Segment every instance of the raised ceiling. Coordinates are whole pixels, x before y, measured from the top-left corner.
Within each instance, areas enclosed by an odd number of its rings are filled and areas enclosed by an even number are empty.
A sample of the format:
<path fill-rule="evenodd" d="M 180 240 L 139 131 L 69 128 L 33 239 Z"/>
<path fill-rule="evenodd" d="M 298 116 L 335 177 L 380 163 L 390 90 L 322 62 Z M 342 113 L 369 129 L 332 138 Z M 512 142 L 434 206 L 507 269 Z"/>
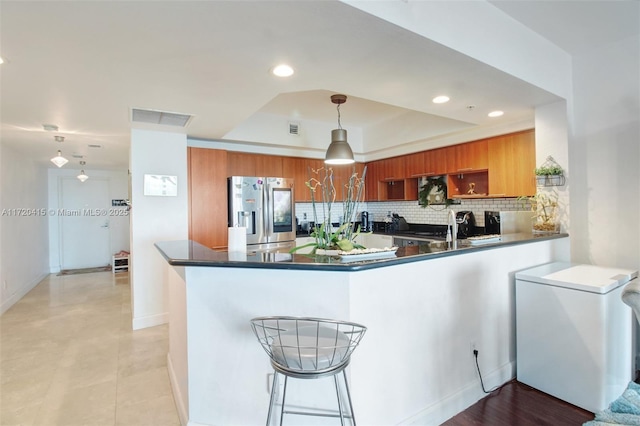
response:
<path fill-rule="evenodd" d="M 326 1 L 283 2 L 266 1 L 250 2 L 213 1 L 207 2 L 136 2 L 51 1 L 45 2 L 2 2 L 0 18 L 0 54 L 8 60 L 0 67 L 2 142 L 46 163 L 59 147 L 73 162 L 82 156 L 89 169 L 127 169 L 132 107 L 194 115 L 186 130 L 192 138 L 221 139 L 250 122 L 256 114 L 272 114 L 294 119 L 335 123 L 336 114 L 327 96 L 332 93 L 347 93 L 349 125 L 367 129 L 385 122 L 403 124 L 402 116 L 411 117 L 411 131 L 389 131 L 398 137 L 388 142 L 395 145 L 413 142 L 417 138 L 431 138 L 489 123 L 486 113 L 495 108 L 507 111 L 503 120 L 531 119 L 535 106 L 555 101 L 557 97 L 495 69 L 340 2 Z M 291 64 L 297 71 L 290 79 L 278 79 L 269 74 L 270 68 L 283 61 Z M 431 104 L 431 98 L 445 92 L 453 101 L 443 105 Z M 518 19 L 517 7 L 495 4 Z M 379 147 L 364 140 L 359 154 Z M 42 127 L 46 122 L 59 126 L 59 132 L 47 132 Z M 54 143 L 54 134 L 66 136 L 63 144 Z M 575 25 L 581 21 L 575 17 L 564 24 Z"/>

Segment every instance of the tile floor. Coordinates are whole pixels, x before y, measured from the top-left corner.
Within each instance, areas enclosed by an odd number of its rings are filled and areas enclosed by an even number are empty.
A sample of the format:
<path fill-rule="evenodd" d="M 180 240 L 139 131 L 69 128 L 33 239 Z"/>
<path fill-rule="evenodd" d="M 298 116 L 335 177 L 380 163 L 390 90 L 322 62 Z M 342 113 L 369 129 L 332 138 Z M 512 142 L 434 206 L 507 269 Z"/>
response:
<path fill-rule="evenodd" d="M 51 275 L 38 284 L 33 290 L 0 317 L 0 425 L 65 426 L 100 426 L 113 425 L 146 426 L 180 425 L 170 387 L 166 364 L 168 345 L 168 325 L 135 331 L 131 330 L 130 286 L 127 273 L 99 272 L 95 273 L 61 276 Z"/>

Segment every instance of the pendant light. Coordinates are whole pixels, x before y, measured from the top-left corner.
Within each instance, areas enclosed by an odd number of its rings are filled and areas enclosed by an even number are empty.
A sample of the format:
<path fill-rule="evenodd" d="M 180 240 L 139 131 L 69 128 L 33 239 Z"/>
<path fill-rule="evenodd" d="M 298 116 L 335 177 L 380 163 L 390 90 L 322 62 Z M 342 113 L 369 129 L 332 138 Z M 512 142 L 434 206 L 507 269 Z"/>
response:
<path fill-rule="evenodd" d="M 84 170 L 82 169 L 80 173 L 77 177 L 81 182 L 84 182 L 89 178 L 88 175 L 86 175 Z M 84 161 L 80 161 L 80 165 L 83 166 L 87 163 Z"/>
<path fill-rule="evenodd" d="M 335 165 L 355 163 L 353 153 L 347 141 L 347 131 L 341 127 L 340 114 L 340 105 L 346 102 L 348 96 L 340 94 L 331 95 L 331 102 L 337 105 L 338 121 L 338 128 L 331 131 L 331 143 L 327 150 L 325 158 L 325 163 Z"/>
<path fill-rule="evenodd" d="M 68 161 L 68 160 L 61 155 L 61 150 L 57 150 L 57 156 L 51 158 L 51 162 L 60 168 L 61 167 L 65 165 Z M 62 136 L 54 136 L 55 141 L 58 142 L 62 142 L 64 141 L 64 137 Z"/>

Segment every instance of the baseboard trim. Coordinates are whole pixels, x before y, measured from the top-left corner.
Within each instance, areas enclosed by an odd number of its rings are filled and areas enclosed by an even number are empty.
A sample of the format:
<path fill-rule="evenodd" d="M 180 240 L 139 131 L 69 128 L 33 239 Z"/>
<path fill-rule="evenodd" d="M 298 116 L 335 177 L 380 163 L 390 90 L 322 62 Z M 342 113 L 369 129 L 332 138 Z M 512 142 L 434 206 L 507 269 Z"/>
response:
<path fill-rule="evenodd" d="M 0 315 L 4 314 L 4 313 L 16 303 L 30 291 L 34 288 L 45 278 L 50 274 L 48 273 L 43 273 L 37 278 L 29 282 L 24 286 L 20 287 L 17 292 L 10 296 L 7 300 L 3 301 L 0 305 Z"/>
<path fill-rule="evenodd" d="M 479 378 L 476 375 L 476 379 L 458 391 L 452 394 L 419 412 L 413 416 L 399 423 L 405 425 L 440 425 L 457 414 L 466 409 L 487 395 L 482 390 Z M 516 369 L 515 362 L 509 362 L 483 377 L 486 390 L 503 384 L 515 378 Z"/>
<path fill-rule="evenodd" d="M 159 314 L 153 315 L 137 318 L 132 318 L 132 329 L 137 330 L 156 326 L 169 323 L 169 315 L 170 314 L 166 313 Z"/>
<path fill-rule="evenodd" d="M 180 422 L 182 426 L 187 426 L 188 422 L 188 407 L 186 407 L 184 403 L 185 399 L 180 390 L 175 372 L 173 367 L 171 358 L 169 352 L 167 355 L 167 365 L 172 391 Z"/>

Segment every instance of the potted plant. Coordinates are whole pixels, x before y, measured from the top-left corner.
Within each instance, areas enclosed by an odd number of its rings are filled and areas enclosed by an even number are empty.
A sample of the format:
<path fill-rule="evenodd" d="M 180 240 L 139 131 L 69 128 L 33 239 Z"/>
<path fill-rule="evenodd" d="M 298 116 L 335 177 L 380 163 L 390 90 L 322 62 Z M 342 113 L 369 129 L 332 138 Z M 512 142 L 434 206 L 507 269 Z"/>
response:
<path fill-rule="evenodd" d="M 560 230 L 559 222 L 557 216 L 558 204 L 558 194 L 554 191 L 538 191 L 535 195 L 528 197 L 520 197 L 519 199 L 528 203 L 530 208 L 533 213 L 532 220 L 532 229 L 533 233 L 558 233 Z"/>
<path fill-rule="evenodd" d="M 564 184 L 564 172 L 561 166 L 550 156 L 548 156 L 545 162 L 539 167 L 534 170 L 534 171 L 538 185 L 547 186 L 559 186 Z"/>
<path fill-rule="evenodd" d="M 311 192 L 311 199 L 315 226 L 309 235 L 314 238 L 313 242 L 290 249 L 291 253 L 306 247 L 313 247 L 311 254 L 335 255 L 342 251 L 350 251 L 354 249 L 362 249 L 366 248 L 355 241 L 360 232 L 360 226 L 355 226 L 359 203 L 364 199 L 364 181 L 366 173 L 366 165 L 360 178 L 354 170 L 344 188 L 344 199 L 342 203 L 342 213 L 337 229 L 333 230 L 332 207 L 336 200 L 337 192 L 334 183 L 333 168 L 310 169 L 310 179 L 305 183 Z M 322 220 L 319 220 L 319 210 L 322 214 Z"/>
<path fill-rule="evenodd" d="M 427 177 L 420 189 L 418 196 L 419 205 L 425 208 L 431 204 L 444 204 L 445 207 L 449 205 L 453 202 L 449 199 L 448 200 L 447 191 L 446 176 L 437 176 L 433 177 Z"/>

